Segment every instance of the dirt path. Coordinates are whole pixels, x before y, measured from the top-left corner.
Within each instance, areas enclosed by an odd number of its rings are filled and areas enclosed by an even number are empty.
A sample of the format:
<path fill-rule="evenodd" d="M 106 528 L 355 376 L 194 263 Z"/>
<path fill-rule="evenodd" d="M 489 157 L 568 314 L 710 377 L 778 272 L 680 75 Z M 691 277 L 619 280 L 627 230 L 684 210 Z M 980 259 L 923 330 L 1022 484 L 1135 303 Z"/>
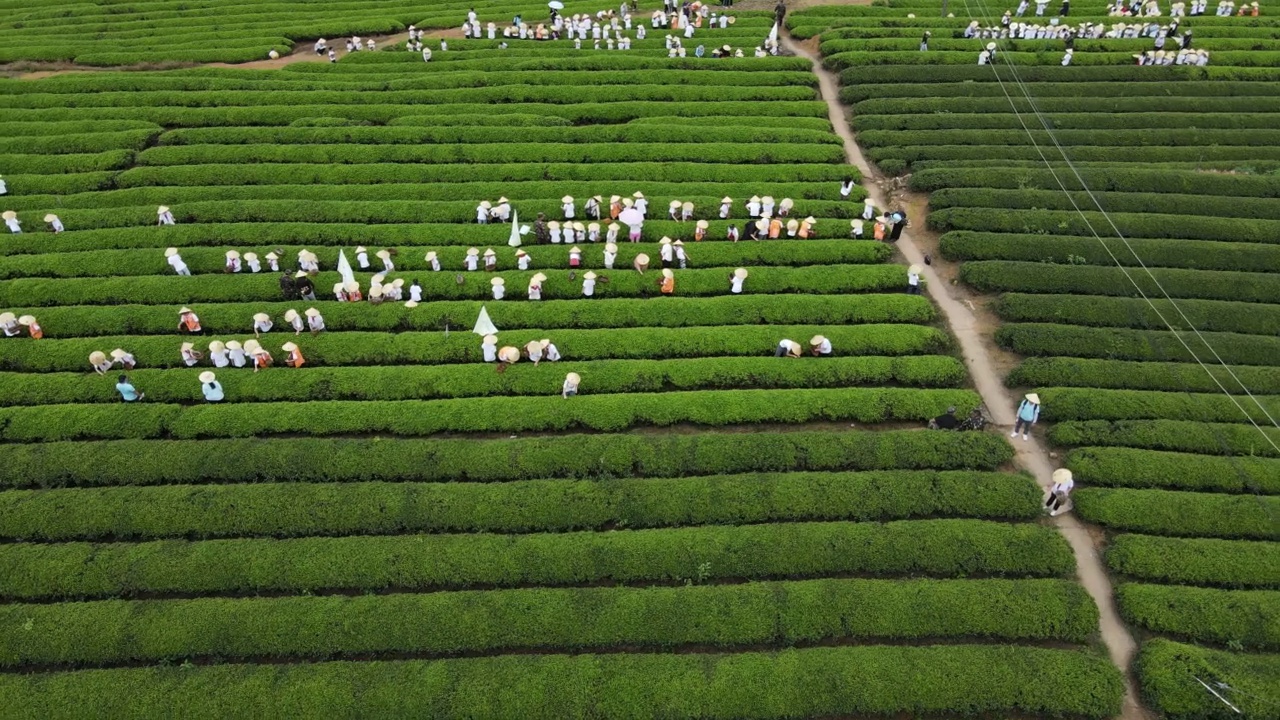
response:
<path fill-rule="evenodd" d="M 938 306 L 958 342 L 969 373 L 995 424 L 1005 431 L 1012 429 L 1017 399 L 1002 383 L 1002 377 L 986 348 L 978 319 L 966 304 L 949 292 L 949 285 L 932 266 L 924 264 L 924 254 L 909 232 L 903 232 L 897 246 L 907 262 L 922 266 L 928 294 Z M 1125 674 L 1125 695 L 1121 718 L 1125 720 L 1148 720 L 1155 717 L 1140 705 L 1131 667 L 1137 644 L 1122 622 L 1115 606 L 1113 590 L 1095 542 L 1088 528 L 1072 515 L 1063 513 L 1052 520 L 1068 541 L 1075 556 L 1078 579 L 1097 605 L 1100 613 L 1100 636 L 1112 660 Z M 834 128 L 843 140 L 847 158 L 862 174 L 864 187 L 879 207 L 888 207 L 887 200 L 874 172 L 863 156 L 850 128 L 847 111 L 839 101 L 837 79 L 826 70 L 813 52 L 784 37 L 782 43 L 784 48 L 811 61 Z M 1036 436 L 1027 441 L 1011 439 L 1016 451 L 1016 463 L 1024 470 L 1031 473 L 1047 495 L 1054 464 Z M 924 217 L 918 216 L 917 220 L 922 226 Z"/>

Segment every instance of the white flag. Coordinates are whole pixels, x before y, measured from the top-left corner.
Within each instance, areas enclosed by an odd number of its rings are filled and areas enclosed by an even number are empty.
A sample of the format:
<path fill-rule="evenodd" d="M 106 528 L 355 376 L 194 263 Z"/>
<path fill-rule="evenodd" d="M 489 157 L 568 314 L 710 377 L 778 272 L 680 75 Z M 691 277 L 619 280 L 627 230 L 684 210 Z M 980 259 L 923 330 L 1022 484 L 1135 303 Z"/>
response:
<path fill-rule="evenodd" d="M 493 334 L 497 334 L 498 330 L 491 320 L 486 309 L 483 304 L 473 330 L 474 333 L 483 336 Z"/>
<path fill-rule="evenodd" d="M 779 28 L 779 24 L 775 22 L 768 37 L 767 42 L 772 45 L 776 47 L 778 43 Z"/>
<path fill-rule="evenodd" d="M 511 231 L 510 237 L 508 243 L 510 247 L 519 247 L 522 243 L 518 220 L 518 212 L 513 210 L 512 216 Z"/>
<path fill-rule="evenodd" d="M 343 283 L 348 283 L 355 282 L 355 277 L 352 268 L 344 253 L 340 248 L 340 253 L 337 265 L 337 269 L 341 276 Z"/>

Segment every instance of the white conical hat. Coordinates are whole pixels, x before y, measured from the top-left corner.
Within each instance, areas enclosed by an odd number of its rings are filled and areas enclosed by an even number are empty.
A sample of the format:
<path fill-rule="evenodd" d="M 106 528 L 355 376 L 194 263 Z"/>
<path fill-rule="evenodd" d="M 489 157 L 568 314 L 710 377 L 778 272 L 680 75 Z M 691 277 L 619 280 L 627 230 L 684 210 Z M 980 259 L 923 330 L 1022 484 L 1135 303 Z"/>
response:
<path fill-rule="evenodd" d="M 199 374 L 198 378 L 201 383 L 211 383 L 215 381 L 216 377 L 215 373 L 211 371 L 205 371 Z"/>
<path fill-rule="evenodd" d="M 1054 483 L 1064 483 L 1073 479 L 1073 475 L 1069 469 L 1063 468 L 1059 468 L 1053 472 L 1052 479 Z"/>

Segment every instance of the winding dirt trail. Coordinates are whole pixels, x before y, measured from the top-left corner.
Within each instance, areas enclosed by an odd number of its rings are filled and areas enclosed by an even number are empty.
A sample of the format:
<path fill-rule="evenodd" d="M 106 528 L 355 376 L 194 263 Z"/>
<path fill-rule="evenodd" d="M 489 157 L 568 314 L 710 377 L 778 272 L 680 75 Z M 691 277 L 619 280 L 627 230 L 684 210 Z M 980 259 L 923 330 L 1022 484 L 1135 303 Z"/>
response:
<path fill-rule="evenodd" d="M 924 264 L 924 253 L 908 231 L 904 231 L 897 246 L 907 262 L 920 265 L 927 283 L 926 290 L 943 314 L 949 328 L 958 341 L 969 373 L 994 423 L 1006 432 L 1012 429 L 1017 400 L 1004 385 L 983 339 L 978 318 L 965 303 L 948 292 L 949 285 L 932 266 Z M 1152 720 L 1155 716 L 1141 705 L 1131 667 L 1137 644 L 1121 620 L 1115 605 L 1113 589 L 1105 570 L 1098 546 L 1088 528 L 1071 514 L 1063 513 L 1051 520 L 1068 541 L 1074 553 L 1079 581 L 1096 603 L 1100 614 L 1100 635 L 1112 661 L 1124 673 L 1125 693 L 1121 720 Z M 865 160 L 851 130 L 847 109 L 839 102 L 837 78 L 824 68 L 816 55 L 784 35 L 781 42 L 784 48 L 811 61 L 818 80 L 822 98 L 828 105 L 831 123 L 842 139 L 848 162 L 861 171 L 863 186 L 879 207 L 888 207 L 887 199 L 879 186 L 875 172 Z M 1016 465 L 1033 475 L 1047 496 L 1054 465 L 1038 438 L 1032 435 L 1028 441 L 1011 439 L 1016 451 Z"/>

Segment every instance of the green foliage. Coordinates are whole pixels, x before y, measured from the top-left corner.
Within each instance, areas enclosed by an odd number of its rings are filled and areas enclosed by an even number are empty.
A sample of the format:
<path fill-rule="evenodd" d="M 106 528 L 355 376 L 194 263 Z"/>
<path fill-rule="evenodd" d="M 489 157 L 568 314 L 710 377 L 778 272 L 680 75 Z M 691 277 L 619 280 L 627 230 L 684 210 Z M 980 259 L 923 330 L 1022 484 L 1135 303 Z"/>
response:
<path fill-rule="evenodd" d="M 1280 495 L 1280 461 L 1255 457 L 1222 457 L 1110 447 L 1073 448 L 1066 456 L 1066 465 L 1093 485 L 1119 487 L 1185 489 L 1212 492 L 1245 493 Z"/>
<path fill-rule="evenodd" d="M 1280 655 L 1231 653 L 1159 639 L 1154 639 L 1144 644 L 1137 660 L 1137 670 L 1143 693 L 1151 706 L 1173 720 L 1202 720 L 1221 717 L 1225 709 L 1220 700 L 1204 690 L 1196 678 L 1208 683 L 1225 683 L 1235 690 L 1228 695 L 1247 717 L 1268 720 L 1280 719 L 1280 708 L 1269 700 L 1269 695 L 1280 682 Z"/>
<path fill-rule="evenodd" d="M 1207 300 L 1180 300 L 1175 303 L 1164 299 L 1151 299 L 1061 295 L 1032 295 L 1017 293 L 1004 293 L 1000 298 L 997 310 L 1002 319 L 1013 322 L 1049 322 L 1089 326 L 1131 327 L 1150 329 L 1165 329 L 1167 322 L 1180 329 L 1265 335 L 1280 335 L 1280 307 L 1250 303 Z"/>
<path fill-rule="evenodd" d="M 1207 332 L 1198 337 L 1182 336 L 1186 345 L 1173 333 L 1166 331 L 1095 328 L 1051 324 L 1020 323 L 1003 325 L 996 333 L 997 343 L 1023 355 L 1048 356 L 1073 355 L 1077 356 L 1128 360 L 1194 362 L 1197 357 L 1212 358 L 1211 348 L 1225 364 L 1271 365 L 1280 350 L 1280 339 L 1273 337 Z"/>
<path fill-rule="evenodd" d="M 1225 368 L 1219 366 L 1201 366 L 1189 363 L 1147 362 L 1055 357 L 1033 357 L 1027 359 L 1010 373 L 1006 382 L 1015 387 L 1031 387 L 1047 385 L 1067 385 L 1083 387 L 1206 392 L 1221 392 L 1221 387 L 1238 388 L 1238 383 L 1230 377 L 1233 373 L 1252 393 L 1280 394 L 1280 368 L 1240 366 Z"/>
<path fill-rule="evenodd" d="M 1280 526 L 1274 519 L 1280 515 L 1280 497 L 1228 495 L 1139 489 L 1116 489 L 1086 488 L 1075 492 L 1073 496 L 1076 512 L 1084 519 L 1112 529 L 1160 535 L 1266 539 L 1280 539 Z"/>
<path fill-rule="evenodd" d="M 289 665 L 214 665 L 186 669 L 153 667 L 0 677 L 0 694 L 15 700 L 9 709 L 15 717 L 48 719 L 92 715 L 108 719 L 180 711 L 201 714 L 229 704 L 256 716 L 279 711 L 283 702 L 303 713 L 333 716 L 427 716 L 445 719 L 493 715 L 527 718 L 689 716 L 716 718 L 895 714 L 899 712 L 991 712 L 995 714 L 1058 714 L 1101 719 L 1118 714 L 1123 690 L 1121 675 L 1104 656 L 1091 651 L 999 646 L 946 645 L 926 647 L 868 646 L 737 653 L 728 655 L 686 654 L 518 655 L 456 660 L 318 663 Z"/>
<path fill-rule="evenodd" d="M 1114 420 L 1153 418 L 1213 422 L 1265 423 L 1269 414 L 1280 414 L 1280 405 L 1275 397 L 1238 398 L 1222 394 L 1123 390 L 1106 390 L 1090 388 L 1037 388 L 1044 403 L 1042 418 L 1052 421 L 1105 419 Z"/>
<path fill-rule="evenodd" d="M 1234 424 L 1214 424 L 1174 420 L 1138 420 L 1134 421 L 1090 421 L 1057 423 L 1049 427 L 1049 437 L 1055 444 L 1072 446 L 1091 445 L 1105 445 L 1208 454 L 1230 453 L 1244 456 L 1280 457 L 1274 446 L 1280 444 L 1280 432 L 1265 427 L 1259 428 Z"/>
<path fill-rule="evenodd" d="M 1274 650 L 1280 646 L 1280 592 L 1261 590 L 1234 590 L 1123 583 L 1117 588 L 1117 599 L 1123 617 L 1129 622 L 1155 632 L 1197 641 L 1237 646 L 1252 650 Z"/>
<path fill-rule="evenodd" d="M 1227 587 L 1280 589 L 1280 543 L 1199 538 L 1176 538 L 1123 534 L 1111 539 L 1106 552 L 1107 564 L 1113 571 L 1138 579 L 1169 584 L 1210 585 Z"/>
<path fill-rule="evenodd" d="M 7 447 L 8 462 L 0 464 L 0 485 L 11 488 L 235 482 L 459 481 L 489 482 L 550 478 L 669 477 L 745 472 L 911 469 L 961 469 L 992 470 L 1013 458 L 1013 449 L 997 434 L 900 431 L 864 432 L 808 432 L 635 435 L 576 435 L 521 439 L 376 439 L 310 438 L 185 441 L 132 441 L 55 443 Z"/>
<path fill-rule="evenodd" d="M 1130 272 L 1114 267 L 1050 265 L 1039 263 L 999 261 L 966 262 L 961 268 L 961 278 L 981 290 L 1132 297 L 1137 294 L 1134 283 L 1144 294 L 1160 296 L 1161 292 L 1156 282 L 1173 298 L 1194 298 L 1216 300 L 1233 300 L 1257 303 L 1280 303 L 1280 291 L 1269 274 L 1182 269 L 1151 269 L 1152 278 L 1144 273 Z"/>

